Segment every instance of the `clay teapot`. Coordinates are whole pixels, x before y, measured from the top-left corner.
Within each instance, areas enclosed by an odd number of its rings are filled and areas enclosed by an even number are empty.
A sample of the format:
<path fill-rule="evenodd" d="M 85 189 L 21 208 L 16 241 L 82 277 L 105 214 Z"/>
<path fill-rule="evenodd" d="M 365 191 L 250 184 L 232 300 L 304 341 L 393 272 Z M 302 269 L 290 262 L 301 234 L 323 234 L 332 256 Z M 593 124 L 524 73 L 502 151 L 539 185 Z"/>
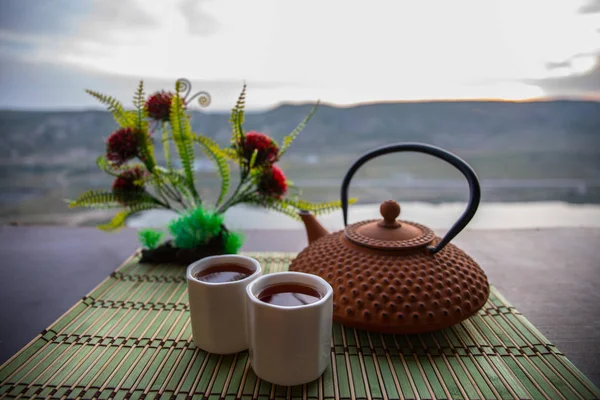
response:
<path fill-rule="evenodd" d="M 487 301 L 490 289 L 486 275 L 474 260 L 457 247 L 449 243 L 469 222 L 477 210 L 481 196 L 479 182 L 473 169 L 462 159 L 440 148 L 420 143 L 401 143 L 378 148 L 363 155 L 351 166 L 342 183 L 341 200 L 345 230 L 329 234 L 310 213 L 302 211 L 300 215 L 306 227 L 309 246 L 299 253 L 290 266 L 290 270 L 314 274 L 326 279 L 334 288 L 334 321 L 347 326 L 383 333 L 421 333 L 441 329 L 458 323 L 476 313 Z M 353 176 L 362 165 L 373 158 L 390 153 L 408 151 L 425 153 L 446 161 L 458 169 L 467 179 L 470 189 L 470 194 L 467 209 L 442 239 L 437 237 L 431 229 L 423 225 L 398 219 L 401 209 L 395 201 L 384 201 L 380 208 L 382 219 L 364 221 L 348 225 L 348 187 Z"/>

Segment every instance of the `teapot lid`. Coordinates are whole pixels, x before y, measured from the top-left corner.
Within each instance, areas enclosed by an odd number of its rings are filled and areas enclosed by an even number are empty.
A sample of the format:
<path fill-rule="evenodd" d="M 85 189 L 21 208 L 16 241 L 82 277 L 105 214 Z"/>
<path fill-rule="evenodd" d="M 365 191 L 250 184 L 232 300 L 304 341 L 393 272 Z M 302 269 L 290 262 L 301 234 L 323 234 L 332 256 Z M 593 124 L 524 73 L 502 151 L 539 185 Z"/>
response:
<path fill-rule="evenodd" d="M 391 199 L 382 203 L 380 207 L 380 212 L 383 218 L 380 220 L 369 220 L 360 222 L 347 226 L 345 233 L 345 237 L 354 244 L 375 249 L 388 250 L 405 250 L 424 246 L 432 242 L 435 237 L 434 233 L 430 228 L 416 223 L 397 220 L 401 210 L 400 205 Z"/>

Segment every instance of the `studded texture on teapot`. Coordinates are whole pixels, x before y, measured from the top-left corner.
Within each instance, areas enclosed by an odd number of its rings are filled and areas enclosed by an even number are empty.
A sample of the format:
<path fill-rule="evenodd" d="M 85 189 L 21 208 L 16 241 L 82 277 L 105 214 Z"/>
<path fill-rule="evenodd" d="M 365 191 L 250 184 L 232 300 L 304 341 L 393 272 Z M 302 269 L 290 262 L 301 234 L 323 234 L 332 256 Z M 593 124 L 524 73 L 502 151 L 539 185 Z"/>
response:
<path fill-rule="evenodd" d="M 451 243 L 434 255 L 430 254 L 425 247 L 409 252 L 396 252 L 388 254 L 381 251 L 375 253 L 352 246 L 340 231 L 317 240 L 299 254 L 290 266 L 290 270 L 314 274 L 324 278 L 332 285 L 334 292 L 334 320 L 348 326 L 385 333 L 420 333 L 444 328 L 460 322 L 476 313 L 485 303 L 489 295 L 489 285 L 486 275 L 471 258 Z M 441 239 L 435 238 L 431 244 L 435 245 Z"/>

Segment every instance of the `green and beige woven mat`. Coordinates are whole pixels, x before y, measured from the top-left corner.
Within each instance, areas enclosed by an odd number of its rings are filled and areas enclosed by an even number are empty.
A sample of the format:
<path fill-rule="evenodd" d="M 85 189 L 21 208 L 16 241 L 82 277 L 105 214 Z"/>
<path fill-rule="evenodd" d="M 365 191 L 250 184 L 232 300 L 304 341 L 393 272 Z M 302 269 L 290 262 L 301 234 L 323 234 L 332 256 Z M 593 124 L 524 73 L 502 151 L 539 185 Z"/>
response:
<path fill-rule="evenodd" d="M 493 288 L 486 306 L 475 316 L 455 327 L 431 334 L 409 336 L 374 334 L 334 325 L 330 365 L 320 379 L 309 384 L 295 387 L 280 387 L 258 380 L 249 365 L 247 352 L 226 356 L 208 354 L 196 348 L 191 340 L 184 267 L 138 265 L 133 257 L 93 291 L 0 368 L 0 398 L 109 398 L 184 399 L 188 398 L 229 399 L 430 399 L 527 399 L 531 398 L 572 399 L 600 398 L 599 390 Z M 259 259 L 267 273 L 286 269 L 293 255 L 277 253 L 250 254 Z"/>

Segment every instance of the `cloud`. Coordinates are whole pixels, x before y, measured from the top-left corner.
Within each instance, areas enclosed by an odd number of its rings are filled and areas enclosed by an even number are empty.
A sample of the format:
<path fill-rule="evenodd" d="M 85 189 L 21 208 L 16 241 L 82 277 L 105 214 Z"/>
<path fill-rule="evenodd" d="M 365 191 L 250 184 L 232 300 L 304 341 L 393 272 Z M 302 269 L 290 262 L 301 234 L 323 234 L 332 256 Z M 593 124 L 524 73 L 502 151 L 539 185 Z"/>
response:
<path fill-rule="evenodd" d="M 4 57 L 11 57 L 28 60 L 32 62 L 45 62 L 54 63 L 61 62 L 64 54 L 93 51 L 102 47 L 116 46 L 120 43 L 128 43 L 144 41 L 140 34 L 145 29 L 151 29 L 157 26 L 159 21 L 143 7 L 139 0 L 91 0 L 87 1 L 73 0 L 2 0 L 0 18 L 0 51 Z"/>
<path fill-rule="evenodd" d="M 235 0 L 226 2 L 177 0 L 167 2 L 163 0 L 140 0 L 98 1 L 92 2 L 90 12 L 79 19 L 72 34 L 41 46 L 28 57 L 33 62 L 62 63 L 68 66 L 76 66 L 103 73 L 154 78 L 175 79 L 180 76 L 219 81 L 237 79 L 246 79 L 256 81 L 283 81 L 280 77 L 265 73 L 269 56 L 273 56 L 268 43 L 275 33 L 272 22 L 275 18 L 275 7 L 268 7 L 274 0 L 258 0 L 264 4 Z M 260 18 L 252 17 L 253 25 L 251 29 L 246 29 L 250 14 L 259 10 Z M 122 4 L 117 9 L 113 4 Z"/>
<path fill-rule="evenodd" d="M 593 67 L 587 71 L 576 75 L 567 76 L 529 81 L 533 84 L 539 85 L 545 92 L 549 96 L 592 96 L 600 99 L 600 55 L 595 56 L 595 63 Z"/>
<path fill-rule="evenodd" d="M 94 22 L 93 28 L 97 28 L 101 31 L 105 31 L 115 27 L 118 28 L 129 29 L 139 27 L 152 27 L 158 25 L 158 20 L 143 7 L 141 3 L 135 0 L 123 1 L 118 1 L 95 0 L 93 3 L 93 13 L 88 16 L 92 17 L 85 21 L 85 25 L 89 26 L 90 22 Z"/>
<path fill-rule="evenodd" d="M 188 26 L 189 32 L 194 35 L 205 36 L 210 35 L 216 32 L 219 26 L 218 21 L 211 15 L 206 12 L 203 8 L 203 3 L 211 0 L 184 0 L 179 6 Z"/>
<path fill-rule="evenodd" d="M 247 80 L 261 106 L 282 100 L 299 101 L 320 99 L 338 103 L 361 101 L 486 97 L 512 99 L 538 96 L 542 84 L 550 90 L 563 84 L 569 75 L 576 79 L 590 72 L 600 42 L 596 15 L 580 14 L 580 1 L 566 0 L 505 0 L 501 2 L 478 0 L 417 2 L 376 1 L 369 4 L 370 19 L 366 19 L 364 2 L 349 0 L 252 0 L 1 0 L 12 7 L 0 20 L 14 19 L 20 22 L 0 26 L 0 62 L 14 61 L 10 74 L 13 79 L 34 74 L 41 87 L 57 90 L 56 81 L 69 88 L 70 95 L 51 104 L 90 104 L 78 96 L 83 87 L 108 88 L 129 98 L 137 80 L 143 77 L 152 87 L 171 89 L 176 78 L 188 76 L 200 90 L 208 90 L 229 107 L 237 95 L 242 81 Z M 23 3 L 41 5 L 28 15 Z M 41 28 L 22 28 L 38 21 Z M 0 92 L 0 100 L 7 102 L 11 97 Z M 11 86 L 19 101 L 27 101 Z M 5 83 L 8 75 L 1 71 Z M 588 3 L 584 11 L 596 3 Z"/>
<path fill-rule="evenodd" d="M 149 12 L 138 0 L 111 1 L 103 0 L 92 0 L 90 12 L 78 21 L 76 35 L 68 42 L 72 43 L 76 41 L 82 43 L 92 41 L 96 43 L 117 45 L 122 41 L 132 41 L 129 39 L 136 38 L 135 42 L 143 42 L 143 37 L 135 37 L 142 34 L 146 31 L 160 26 L 160 20 Z"/>
<path fill-rule="evenodd" d="M 175 0 L 167 2 L 160 0 L 110 0 L 93 0 L 92 9 L 79 23 L 77 35 L 80 40 L 90 39 L 95 41 L 99 44 L 125 44 L 141 46 L 146 44 L 153 38 L 153 34 L 159 33 L 167 36 L 175 42 L 182 36 L 174 33 L 183 31 L 177 28 L 183 24 L 187 29 L 187 34 L 198 36 L 205 36 L 213 34 L 218 31 L 219 24 L 215 17 L 206 11 L 204 6 L 212 0 Z"/>
<path fill-rule="evenodd" d="M 0 4 L 0 29 L 18 34 L 43 34 L 47 35 L 62 34 L 69 32 L 72 28 L 75 21 L 89 11 L 89 2 L 85 1 L 61 0 L 2 0 Z"/>
<path fill-rule="evenodd" d="M 159 90 L 174 90 L 175 80 L 166 78 L 162 79 L 133 76 L 123 76 L 92 71 L 80 67 L 46 63 L 33 63 L 25 60 L 0 58 L 0 109 L 87 109 L 105 109 L 96 100 L 84 92 L 85 89 L 90 89 L 110 95 L 120 100 L 127 106 L 131 106 L 131 98 L 138 85 L 140 79 L 143 78 L 146 94 Z M 212 103 L 206 111 L 225 111 L 230 110 L 241 90 L 244 83 L 243 79 L 217 80 L 190 79 L 192 86 L 190 96 L 200 91 L 206 91 L 212 96 Z M 270 105 L 271 95 L 265 104 L 260 97 L 275 90 L 285 90 L 285 84 L 274 82 L 248 81 L 248 109 L 262 108 Z M 198 108 L 197 104 L 193 104 L 191 108 Z"/>
<path fill-rule="evenodd" d="M 600 0 L 588 0 L 586 4 L 580 7 L 578 11 L 583 14 L 585 14 L 600 13 Z"/>
<path fill-rule="evenodd" d="M 571 66 L 571 62 L 568 60 L 564 61 L 556 62 L 547 62 L 546 64 L 546 68 L 549 70 L 559 69 L 568 68 Z"/>

